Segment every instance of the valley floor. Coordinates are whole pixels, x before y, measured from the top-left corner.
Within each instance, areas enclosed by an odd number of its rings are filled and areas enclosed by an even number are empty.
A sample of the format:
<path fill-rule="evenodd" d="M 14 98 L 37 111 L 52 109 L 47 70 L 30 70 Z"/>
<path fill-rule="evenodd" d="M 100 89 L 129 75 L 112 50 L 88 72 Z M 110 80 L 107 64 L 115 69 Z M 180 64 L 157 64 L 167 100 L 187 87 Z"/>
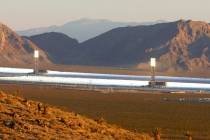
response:
<path fill-rule="evenodd" d="M 62 89 L 53 87 L 39 86 L 32 86 L 4 85 L 0 85 L 0 89 L 7 92 L 30 99 L 40 101 L 52 105 L 58 106 L 68 111 L 73 111 L 80 114 L 96 119 L 103 117 L 109 123 L 116 124 L 124 128 L 139 132 L 143 132 L 151 134 L 154 128 L 161 128 L 162 132 L 162 138 L 169 139 L 185 139 L 184 133 L 187 131 L 191 131 L 195 139 L 204 140 L 210 140 L 210 122 L 209 118 L 210 114 L 209 107 L 210 109 L 210 104 L 207 99 L 210 99 L 210 94 L 177 94 L 148 93 L 142 92 L 144 93 L 113 93 L 88 91 L 78 90 Z M 201 100 L 205 100 L 203 103 Z"/>

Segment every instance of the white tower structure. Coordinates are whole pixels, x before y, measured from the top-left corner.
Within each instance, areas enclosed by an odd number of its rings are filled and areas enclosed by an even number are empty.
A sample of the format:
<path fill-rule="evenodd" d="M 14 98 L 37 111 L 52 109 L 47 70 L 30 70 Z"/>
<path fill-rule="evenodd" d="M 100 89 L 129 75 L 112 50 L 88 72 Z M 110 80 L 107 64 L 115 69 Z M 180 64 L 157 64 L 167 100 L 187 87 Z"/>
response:
<path fill-rule="evenodd" d="M 151 77 L 151 81 L 154 88 L 155 80 L 155 72 L 156 62 L 156 58 L 151 58 L 150 63 L 152 76 Z"/>
<path fill-rule="evenodd" d="M 39 51 L 38 50 L 34 50 L 34 74 L 38 74 L 38 63 L 39 55 Z"/>

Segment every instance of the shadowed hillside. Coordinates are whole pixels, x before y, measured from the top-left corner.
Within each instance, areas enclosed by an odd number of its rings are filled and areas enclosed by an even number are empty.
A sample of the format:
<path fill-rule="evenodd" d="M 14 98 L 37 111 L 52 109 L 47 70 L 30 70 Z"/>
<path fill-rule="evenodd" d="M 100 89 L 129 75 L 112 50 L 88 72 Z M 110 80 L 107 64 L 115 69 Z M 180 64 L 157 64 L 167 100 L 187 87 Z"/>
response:
<path fill-rule="evenodd" d="M 77 41 L 77 40 L 71 38 L 66 35 L 61 33 L 51 32 L 50 33 L 46 33 L 39 35 L 32 36 L 30 39 L 34 41 L 33 42 L 43 50 L 49 54 L 49 58 L 55 63 L 66 63 L 66 62 L 69 58 L 69 54 L 79 45 Z"/>
<path fill-rule="evenodd" d="M 57 108 L 51 107 L 47 105 L 41 103 L 28 100 L 22 98 L 9 95 L 0 92 L 0 139 L 44 139 L 42 140 L 51 139 L 70 139 L 74 140 L 83 139 L 113 140 L 149 140 L 151 139 L 148 135 L 144 134 L 133 133 L 115 126 L 107 124 L 103 119 L 93 120 L 87 118 L 74 113 L 64 112 Z"/>
<path fill-rule="evenodd" d="M 189 20 L 189 21 L 180 20 L 180 21 L 159 24 L 146 26 L 126 27 L 117 28 L 103 34 L 87 41 L 76 45 L 72 45 L 64 50 L 72 49 L 68 55 L 63 55 L 63 58 L 65 58 L 65 64 L 77 65 L 96 66 L 111 66 L 132 67 L 139 68 L 148 69 L 148 62 L 151 57 L 156 57 L 158 60 L 158 69 L 162 71 L 175 70 L 184 70 L 191 71 L 194 69 L 198 69 L 202 68 L 209 69 L 209 62 L 210 32 L 210 28 L 209 24 L 202 22 Z M 51 57 L 56 57 L 56 53 L 52 54 L 51 52 Z M 34 41 L 32 36 L 30 40 Z M 49 39 L 45 41 L 52 42 Z M 39 43 L 39 40 L 36 40 L 37 44 Z M 59 44 L 62 46 L 64 44 Z M 72 48 L 77 48 L 73 50 Z M 63 61 L 58 62 L 62 63 Z"/>

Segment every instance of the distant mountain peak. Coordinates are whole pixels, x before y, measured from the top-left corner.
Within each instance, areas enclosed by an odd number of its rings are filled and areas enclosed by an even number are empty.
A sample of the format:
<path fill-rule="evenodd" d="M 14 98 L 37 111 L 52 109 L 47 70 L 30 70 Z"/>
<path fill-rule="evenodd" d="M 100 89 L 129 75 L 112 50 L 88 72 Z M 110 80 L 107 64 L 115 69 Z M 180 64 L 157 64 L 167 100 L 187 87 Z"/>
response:
<path fill-rule="evenodd" d="M 76 38 L 79 42 L 83 42 L 87 40 L 95 37 L 101 34 L 111 30 L 118 27 L 134 26 L 139 25 L 148 25 L 153 24 L 158 22 L 141 22 L 143 23 L 135 22 L 120 22 L 103 19 L 95 19 L 83 18 L 78 20 L 68 22 L 62 25 L 58 26 L 53 26 L 37 28 L 22 31 L 18 31 L 19 34 L 23 36 L 30 36 L 40 34 L 47 32 L 60 32 L 65 34 L 73 38 Z M 159 20 L 158 23 L 160 22 Z"/>

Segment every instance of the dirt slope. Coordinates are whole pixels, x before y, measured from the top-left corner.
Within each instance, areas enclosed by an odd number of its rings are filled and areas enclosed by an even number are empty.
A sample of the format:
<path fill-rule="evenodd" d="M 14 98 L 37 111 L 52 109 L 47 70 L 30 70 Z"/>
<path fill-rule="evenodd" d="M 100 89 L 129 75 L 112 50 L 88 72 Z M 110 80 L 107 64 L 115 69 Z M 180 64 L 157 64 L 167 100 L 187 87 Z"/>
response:
<path fill-rule="evenodd" d="M 135 133 L 125 130 L 116 126 L 110 125 L 106 123 L 103 119 L 96 120 L 92 120 L 74 113 L 65 112 L 57 108 L 37 102 L 32 101 L 24 99 L 19 97 L 8 95 L 0 91 L 0 139 L 34 139 L 41 139 L 45 140 L 50 139 L 62 139 L 85 140 L 83 139 L 100 140 L 149 140 L 151 139 L 148 135 Z"/>

